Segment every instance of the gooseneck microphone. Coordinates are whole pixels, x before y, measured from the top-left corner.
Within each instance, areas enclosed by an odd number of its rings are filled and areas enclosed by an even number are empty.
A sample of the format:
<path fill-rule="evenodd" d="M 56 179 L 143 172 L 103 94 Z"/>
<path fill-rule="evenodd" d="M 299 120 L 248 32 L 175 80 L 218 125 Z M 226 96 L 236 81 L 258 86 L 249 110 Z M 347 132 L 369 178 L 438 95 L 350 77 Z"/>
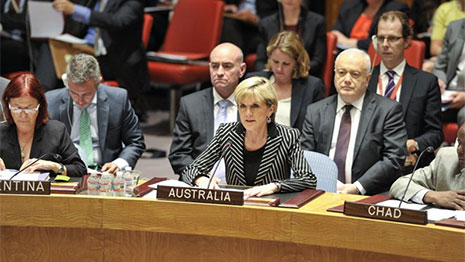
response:
<path fill-rule="evenodd" d="M 33 161 L 25 167 L 21 169 L 12 176 L 11 176 L 9 180 L 11 180 L 16 176 L 21 173 L 28 168 L 33 165 L 40 160 L 42 160 L 49 156 L 52 156 L 53 160 L 57 162 L 61 162 L 62 158 L 62 156 L 61 155 L 48 152 L 49 153 L 46 153 L 41 156 Z"/>
<path fill-rule="evenodd" d="M 213 179 L 213 178 L 215 175 L 219 165 L 220 165 L 220 161 L 223 159 L 225 154 L 228 148 L 229 149 L 231 147 L 231 143 L 229 142 L 228 141 L 225 145 L 225 149 L 222 153 L 214 170 L 209 180 L 209 182 L 207 188 L 208 190 L 210 187 L 210 185 Z"/>
<path fill-rule="evenodd" d="M 432 153 L 434 150 L 435 149 L 431 146 L 429 146 L 423 150 L 420 154 L 415 164 L 414 168 L 407 185 L 405 189 L 404 193 L 401 199 L 400 200 L 399 207 L 397 208 L 400 208 L 408 189 L 414 175 L 417 169 L 418 163 L 419 163 L 422 156 L 425 152 Z"/>

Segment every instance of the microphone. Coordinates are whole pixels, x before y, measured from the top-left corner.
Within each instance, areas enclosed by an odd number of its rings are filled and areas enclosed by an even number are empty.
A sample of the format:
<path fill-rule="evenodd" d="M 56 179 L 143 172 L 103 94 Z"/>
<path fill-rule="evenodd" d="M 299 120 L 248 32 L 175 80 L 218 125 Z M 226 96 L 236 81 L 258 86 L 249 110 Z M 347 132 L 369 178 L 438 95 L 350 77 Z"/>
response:
<path fill-rule="evenodd" d="M 422 156 L 425 152 L 432 153 L 434 150 L 433 146 L 429 146 L 423 150 L 420 154 L 416 162 L 411 176 L 406 187 L 403 195 L 401 199 L 400 200 L 399 207 L 397 208 L 400 208 L 405 196 L 409 186 L 411 182 L 416 170 L 417 170 L 418 163 L 419 163 Z"/>
<path fill-rule="evenodd" d="M 212 181 L 213 177 L 214 177 L 219 165 L 220 165 L 220 162 L 222 158 L 223 160 L 226 151 L 231 147 L 231 143 L 229 142 L 228 141 L 225 145 L 226 148 L 222 153 L 219 159 L 219 161 L 214 170 L 209 180 L 209 182 L 207 188 L 208 190 L 210 187 L 210 185 Z"/>
<path fill-rule="evenodd" d="M 11 180 L 16 176 L 21 173 L 28 168 L 33 165 L 40 160 L 42 160 L 49 156 L 50 156 L 57 162 L 61 162 L 62 158 L 63 157 L 59 154 L 56 154 L 48 152 L 49 153 L 46 153 L 41 156 L 28 165 L 17 172 L 12 176 L 11 176 L 9 180 Z"/>

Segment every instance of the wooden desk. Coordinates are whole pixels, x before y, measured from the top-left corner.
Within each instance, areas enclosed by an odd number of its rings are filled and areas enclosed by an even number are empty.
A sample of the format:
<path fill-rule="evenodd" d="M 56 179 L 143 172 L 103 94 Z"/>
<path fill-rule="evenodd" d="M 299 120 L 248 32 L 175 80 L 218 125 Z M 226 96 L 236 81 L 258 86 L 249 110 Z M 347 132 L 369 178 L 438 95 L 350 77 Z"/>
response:
<path fill-rule="evenodd" d="M 352 217 L 324 211 L 329 207 L 342 204 L 344 200 L 359 200 L 361 196 L 326 193 L 299 210 L 289 209 L 243 206 L 226 206 L 152 200 L 109 197 L 64 195 L 39 196 L 17 195 L 0 195 L 0 261 L 197 261 L 403 261 L 465 261 L 465 231 L 458 229 L 429 224 L 424 226 Z"/>

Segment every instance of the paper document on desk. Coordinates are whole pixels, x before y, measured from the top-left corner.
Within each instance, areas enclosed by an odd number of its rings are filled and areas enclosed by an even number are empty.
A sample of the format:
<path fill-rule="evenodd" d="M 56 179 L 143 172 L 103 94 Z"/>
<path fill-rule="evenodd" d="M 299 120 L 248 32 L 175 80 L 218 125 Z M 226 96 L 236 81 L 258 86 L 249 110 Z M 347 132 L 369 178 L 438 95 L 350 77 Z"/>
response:
<path fill-rule="evenodd" d="M 31 29 L 31 38 L 52 38 L 59 35 L 63 32 L 64 27 L 64 23 L 63 14 L 55 10 L 52 6 L 52 2 L 28 1 L 28 10 L 30 21 Z"/>
<path fill-rule="evenodd" d="M 170 179 L 169 180 L 165 180 L 148 186 L 155 189 L 157 189 L 157 188 L 158 185 L 165 186 L 184 187 L 191 187 L 191 186 L 184 182 L 178 180 Z"/>
<path fill-rule="evenodd" d="M 401 208 L 405 209 L 416 210 L 421 210 L 426 207 L 428 206 L 424 204 L 408 203 L 404 202 L 403 204 L 402 202 Z M 397 208 L 399 207 L 400 200 L 392 199 L 388 199 L 390 200 L 387 200 L 377 203 L 377 205 L 382 206 Z"/>
<path fill-rule="evenodd" d="M 83 44 L 81 45 L 87 44 L 87 41 L 84 39 L 78 38 L 72 35 L 68 34 L 64 34 L 54 37 L 53 38 L 53 39 L 68 43 L 75 44 Z"/>
<path fill-rule="evenodd" d="M 30 173 L 26 172 L 22 172 L 13 178 L 13 180 L 34 181 L 47 181 L 49 178 L 49 173 L 47 172 L 39 173 L 41 172 L 34 172 Z M 18 172 L 18 170 L 9 169 L 5 169 L 5 170 L 0 171 L 0 180 L 9 180 L 14 174 Z"/>
<path fill-rule="evenodd" d="M 465 211 L 452 210 L 448 209 L 432 208 L 431 208 L 427 210 L 428 216 L 428 220 L 431 221 L 436 221 L 447 218 L 454 218 L 458 220 L 462 220 L 465 221 Z"/>

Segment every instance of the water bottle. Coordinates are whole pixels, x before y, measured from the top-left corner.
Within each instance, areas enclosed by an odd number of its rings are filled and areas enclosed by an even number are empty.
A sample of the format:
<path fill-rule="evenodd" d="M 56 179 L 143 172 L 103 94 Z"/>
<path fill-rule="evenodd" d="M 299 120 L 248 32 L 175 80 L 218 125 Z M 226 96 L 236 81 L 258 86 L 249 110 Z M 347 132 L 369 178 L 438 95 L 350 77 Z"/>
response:
<path fill-rule="evenodd" d="M 112 188 L 113 176 L 111 173 L 107 172 L 103 172 L 100 181 L 100 185 L 99 192 L 101 196 L 112 196 L 113 194 Z"/>
<path fill-rule="evenodd" d="M 125 169 L 123 177 L 124 177 L 125 185 L 126 196 L 131 197 L 133 194 L 134 186 L 134 177 L 132 174 L 132 168 L 129 166 L 125 168 Z"/>
<path fill-rule="evenodd" d="M 114 196 L 117 196 L 124 197 L 126 192 L 125 180 L 123 177 L 123 173 L 122 171 L 118 171 L 116 176 L 113 181 L 113 188 Z"/>
<path fill-rule="evenodd" d="M 99 193 L 99 185 L 100 179 L 97 172 L 93 172 L 93 170 L 90 174 L 89 178 L 87 180 L 87 191 L 88 195 L 98 195 Z"/>

